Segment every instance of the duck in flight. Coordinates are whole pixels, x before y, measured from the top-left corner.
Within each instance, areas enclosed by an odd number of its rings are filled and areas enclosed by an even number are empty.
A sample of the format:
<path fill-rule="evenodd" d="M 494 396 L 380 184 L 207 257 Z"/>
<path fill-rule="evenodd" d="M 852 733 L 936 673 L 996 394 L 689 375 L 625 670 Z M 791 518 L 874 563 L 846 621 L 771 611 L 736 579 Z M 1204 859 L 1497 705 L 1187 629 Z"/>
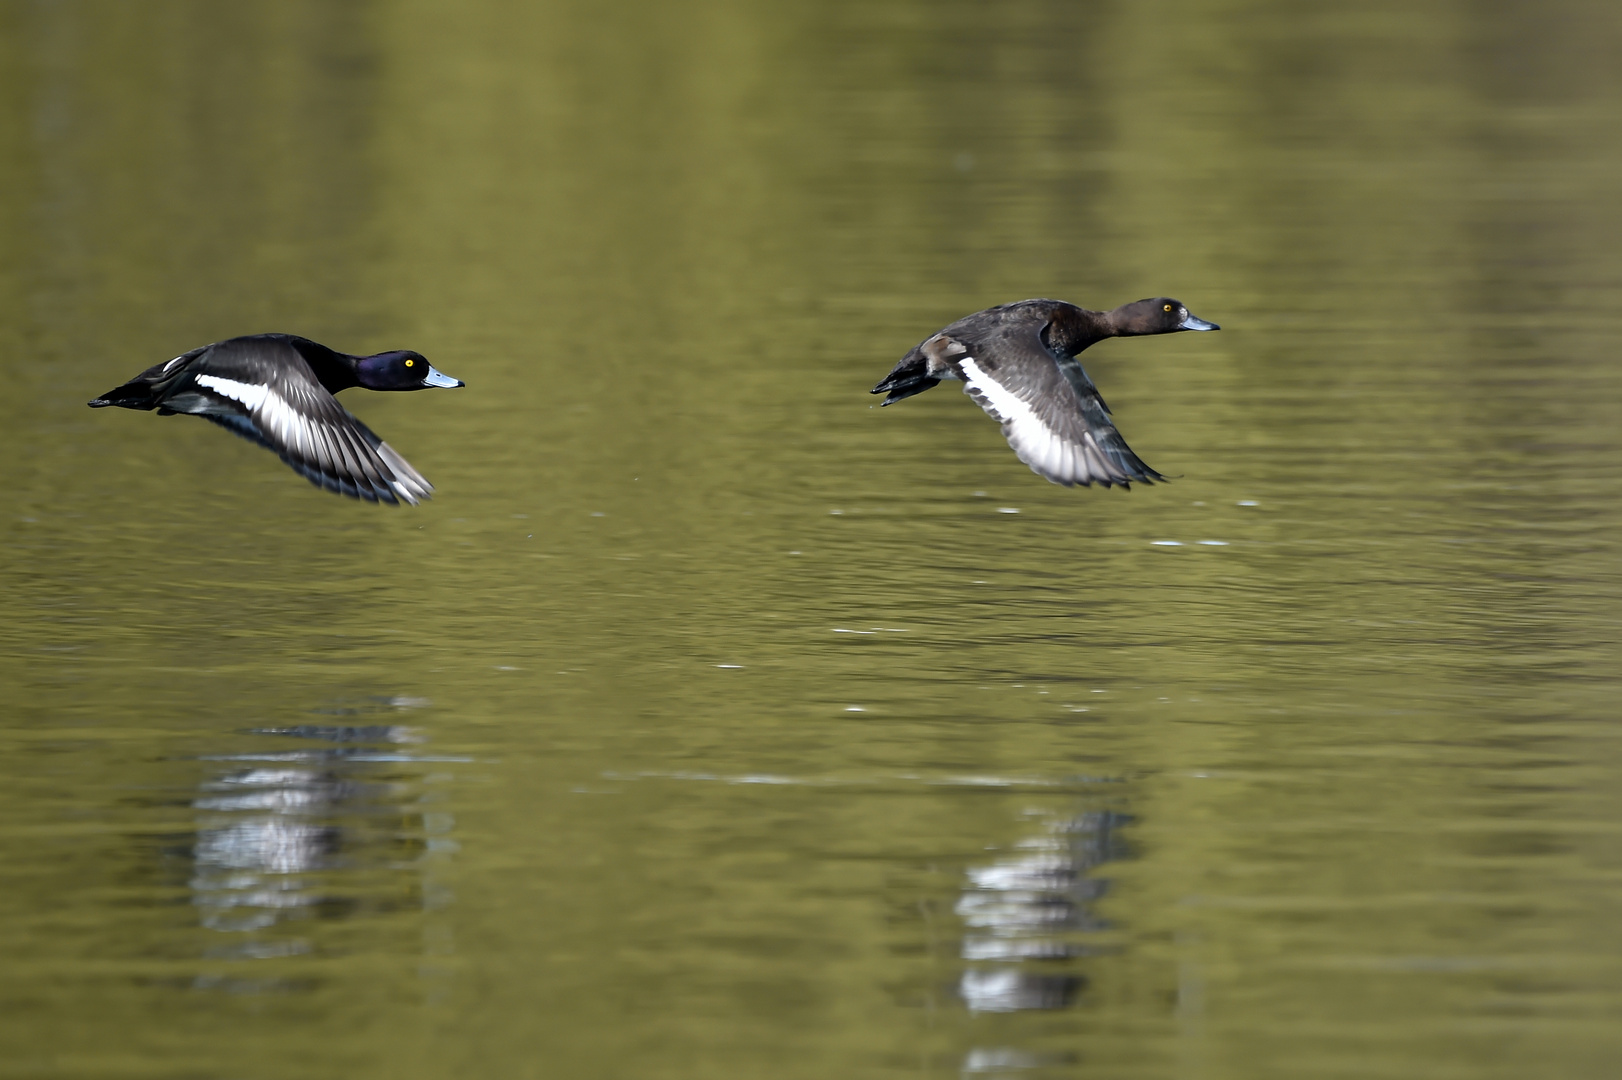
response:
<path fill-rule="evenodd" d="M 1166 297 L 1136 301 L 1102 313 L 1052 299 L 1033 299 L 993 307 L 962 318 L 921 342 L 904 356 L 871 393 L 887 393 L 884 406 L 928 390 L 944 379 L 963 380 L 966 393 L 997 421 L 1019 459 L 1044 478 L 1066 486 L 1099 482 L 1105 487 L 1166 479 L 1134 454 L 1114 426 L 1108 407 L 1075 356 L 1092 344 L 1109 337 L 1219 330 L 1219 325 L 1194 317 L 1180 301 Z"/>
<path fill-rule="evenodd" d="M 409 391 L 437 387 L 461 387 L 465 383 L 438 372 L 416 351 L 392 351 L 369 356 L 344 354 L 299 336 L 272 333 L 238 337 L 197 348 L 151 368 L 87 404 L 94 408 L 114 406 L 169 415 L 180 413 L 201 416 L 276 453 L 285 463 L 317 485 L 347 496 L 375 502 L 416 504 L 431 495 L 433 486 L 393 449 L 339 404 L 333 394 L 356 385 L 378 391 Z"/>

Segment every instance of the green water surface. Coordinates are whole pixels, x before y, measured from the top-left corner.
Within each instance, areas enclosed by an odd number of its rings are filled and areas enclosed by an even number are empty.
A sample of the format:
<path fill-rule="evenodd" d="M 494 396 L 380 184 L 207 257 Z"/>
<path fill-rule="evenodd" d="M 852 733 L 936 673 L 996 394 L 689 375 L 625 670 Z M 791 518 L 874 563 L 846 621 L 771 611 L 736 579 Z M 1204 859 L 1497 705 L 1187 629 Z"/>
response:
<path fill-rule="evenodd" d="M 765 3 L 3 1 L 0 25 L 0 1076 L 65 1078 L 554 1077 L 1604 1078 L 1622 1057 L 1622 7 L 1596 2 L 897 0 Z M 1174 482 L 1120 493 L 1045 484 L 951 384 L 881 412 L 866 392 L 910 345 L 965 312 L 1033 295 L 1101 307 L 1164 293 L 1224 330 L 1100 344 L 1084 358 L 1135 451 Z M 262 450 L 197 420 L 85 408 L 85 400 L 187 347 L 273 329 L 359 352 L 415 347 L 467 389 L 342 399 L 438 486 L 422 508 L 382 509 L 321 493 Z"/>

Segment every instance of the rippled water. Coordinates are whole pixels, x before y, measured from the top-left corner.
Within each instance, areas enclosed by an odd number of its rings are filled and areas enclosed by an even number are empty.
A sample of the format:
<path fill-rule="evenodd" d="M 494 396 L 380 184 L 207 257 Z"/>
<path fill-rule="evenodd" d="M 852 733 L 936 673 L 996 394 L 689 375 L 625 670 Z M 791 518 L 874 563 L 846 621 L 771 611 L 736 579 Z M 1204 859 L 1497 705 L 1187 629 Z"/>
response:
<path fill-rule="evenodd" d="M 1609 4 L 924 4 L 92 3 L 0 5 L 0 343 L 3 347 L 0 802 L 0 1075 L 57 1077 L 542 1076 L 1610 1077 L 1620 1052 L 1622 367 L 1615 360 L 1622 265 L 1622 19 Z M 1127 493 L 1060 489 L 1028 473 L 979 410 L 948 386 L 881 412 L 866 392 L 916 340 L 968 310 L 1035 294 L 1100 305 L 1170 293 L 1223 332 L 1103 343 L 1085 357 L 1135 451 L 1176 481 Z M 324 495 L 260 450 L 199 422 L 83 406 L 146 365 L 219 337 L 275 328 L 357 351 L 414 346 L 467 390 L 343 399 L 439 487 L 432 504 L 393 512 Z"/>

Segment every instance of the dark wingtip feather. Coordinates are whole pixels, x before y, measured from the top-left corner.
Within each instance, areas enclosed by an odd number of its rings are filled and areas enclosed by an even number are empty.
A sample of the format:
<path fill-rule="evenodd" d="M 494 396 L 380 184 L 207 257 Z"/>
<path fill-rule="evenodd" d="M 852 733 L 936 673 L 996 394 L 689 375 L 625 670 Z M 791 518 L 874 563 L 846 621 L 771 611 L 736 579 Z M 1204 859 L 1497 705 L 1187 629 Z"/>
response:
<path fill-rule="evenodd" d="M 1101 480 L 1107 488 L 1112 482 L 1130 491 L 1130 484 L 1136 482 L 1151 486 L 1157 482 L 1165 482 L 1167 478 L 1148 465 L 1132 451 L 1118 432 L 1112 428 L 1098 439 L 1098 447 L 1103 453 L 1109 465 L 1124 475 Z"/>
<path fill-rule="evenodd" d="M 880 406 L 886 406 L 924 392 L 939 384 L 940 380 L 928 378 L 911 378 L 903 380 L 888 378 L 870 391 L 870 394 L 888 393 L 886 400 Z"/>

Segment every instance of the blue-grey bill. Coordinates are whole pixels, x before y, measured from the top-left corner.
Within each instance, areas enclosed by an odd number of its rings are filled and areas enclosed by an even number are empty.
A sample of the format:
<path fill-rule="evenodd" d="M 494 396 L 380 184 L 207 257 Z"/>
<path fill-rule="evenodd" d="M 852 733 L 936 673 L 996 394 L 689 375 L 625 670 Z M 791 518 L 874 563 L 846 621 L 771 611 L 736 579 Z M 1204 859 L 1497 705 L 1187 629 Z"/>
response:
<path fill-rule="evenodd" d="M 1179 326 L 1180 330 L 1201 331 L 1213 331 L 1221 329 L 1219 325 L 1199 318 L 1190 313 Z"/>
<path fill-rule="evenodd" d="M 424 386 L 450 388 L 462 387 L 466 384 L 461 381 L 448 376 L 430 366 L 428 374 L 423 378 Z"/>

